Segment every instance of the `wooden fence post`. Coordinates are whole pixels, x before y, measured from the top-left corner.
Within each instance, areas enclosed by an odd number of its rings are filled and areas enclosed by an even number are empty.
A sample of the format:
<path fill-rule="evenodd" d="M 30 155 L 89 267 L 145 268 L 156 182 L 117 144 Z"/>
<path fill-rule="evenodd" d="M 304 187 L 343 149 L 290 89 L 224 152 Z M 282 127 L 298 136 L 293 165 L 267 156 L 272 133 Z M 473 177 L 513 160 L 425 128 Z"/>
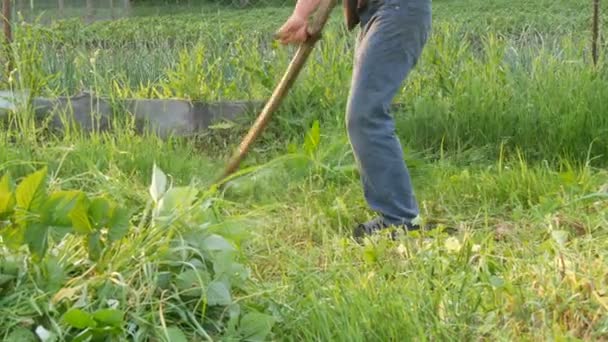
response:
<path fill-rule="evenodd" d="M 59 14 L 60 18 L 64 19 L 64 9 L 65 7 L 64 0 L 58 0 L 58 6 Z"/>
<path fill-rule="evenodd" d="M 600 15 L 599 17 L 600 7 L 600 0 L 593 0 L 593 12 L 592 45 L 592 54 L 594 66 L 596 66 L 599 58 L 598 42 L 599 36 L 599 21 Z"/>
<path fill-rule="evenodd" d="M 3 11 L 2 10 L 3 16 L 4 36 L 6 44 L 7 43 L 11 43 L 12 41 L 11 17 L 12 13 L 11 6 L 11 0 L 3 0 L 3 7 L 2 5 Z"/>
<path fill-rule="evenodd" d="M 11 14 L 12 16 L 11 4 L 11 0 L 3 0 L 2 5 L 3 26 L 4 30 L 4 43 L 2 49 L 7 57 L 6 61 L 7 65 L 7 79 L 8 79 L 13 68 L 12 61 L 11 47 L 12 39 Z"/>
<path fill-rule="evenodd" d="M 93 2 L 92 0 L 86 0 L 86 14 L 87 20 L 89 24 L 94 22 L 95 14 L 95 12 Z"/>

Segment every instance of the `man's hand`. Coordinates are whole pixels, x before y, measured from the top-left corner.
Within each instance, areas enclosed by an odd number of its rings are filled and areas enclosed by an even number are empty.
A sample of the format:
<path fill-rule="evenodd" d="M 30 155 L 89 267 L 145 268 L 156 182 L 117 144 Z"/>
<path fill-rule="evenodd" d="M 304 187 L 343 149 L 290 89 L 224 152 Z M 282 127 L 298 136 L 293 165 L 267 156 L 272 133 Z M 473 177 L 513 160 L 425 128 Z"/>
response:
<path fill-rule="evenodd" d="M 276 35 L 277 39 L 283 44 L 298 43 L 303 43 L 309 38 L 308 27 L 308 18 L 312 13 L 318 7 L 320 0 L 298 0 L 293 13 L 291 16 L 279 30 Z"/>
<path fill-rule="evenodd" d="M 308 38 L 309 35 L 307 30 L 308 28 L 308 23 L 306 19 L 300 16 L 295 12 L 284 24 L 279 30 L 276 35 L 281 44 L 287 45 L 293 43 L 297 44 L 305 42 Z"/>

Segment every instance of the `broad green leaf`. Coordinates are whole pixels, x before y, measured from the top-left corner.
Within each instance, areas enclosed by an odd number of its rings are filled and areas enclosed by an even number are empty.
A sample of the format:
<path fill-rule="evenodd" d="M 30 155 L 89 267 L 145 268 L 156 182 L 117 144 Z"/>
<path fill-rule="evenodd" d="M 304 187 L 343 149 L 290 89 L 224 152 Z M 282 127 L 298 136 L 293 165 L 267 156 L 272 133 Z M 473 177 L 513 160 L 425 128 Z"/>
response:
<path fill-rule="evenodd" d="M 197 209 L 192 212 L 192 219 L 196 222 L 203 222 L 207 225 L 216 224 L 218 221 L 218 216 L 216 211 L 213 205 L 213 199 L 208 199 L 197 205 Z"/>
<path fill-rule="evenodd" d="M 2 236 L 2 240 L 5 245 L 10 248 L 15 250 L 21 247 L 25 240 L 25 227 L 16 224 L 11 226 L 0 229 L 0 236 Z"/>
<path fill-rule="evenodd" d="M 190 207 L 195 199 L 198 191 L 194 188 L 188 187 L 176 187 L 168 190 L 160 200 L 158 206 L 157 211 L 159 216 L 165 216 L 171 214 L 180 209 Z"/>
<path fill-rule="evenodd" d="M 275 320 L 272 316 L 256 312 L 252 312 L 247 314 L 241 319 L 240 326 L 240 331 L 245 341 L 262 341 L 266 340 L 273 327 Z"/>
<path fill-rule="evenodd" d="M 79 309 L 71 309 L 63 315 L 62 320 L 67 324 L 75 328 L 82 329 L 88 328 L 92 328 L 97 326 L 97 324 L 90 314 Z"/>
<path fill-rule="evenodd" d="M 213 260 L 213 268 L 215 276 L 225 273 L 230 273 L 231 268 L 234 261 L 233 253 L 229 251 L 224 251 L 226 252 L 221 252 L 214 255 Z"/>
<path fill-rule="evenodd" d="M 0 181 L 0 219 L 3 219 L 9 216 L 12 212 L 16 203 L 15 197 L 13 193 L 11 183 L 10 176 L 7 172 Z"/>
<path fill-rule="evenodd" d="M 204 250 L 209 251 L 233 251 L 234 247 L 227 240 L 221 236 L 216 234 L 212 234 L 206 238 L 201 242 L 201 246 Z"/>
<path fill-rule="evenodd" d="M 108 223 L 108 238 L 111 242 L 119 240 L 127 234 L 129 229 L 130 219 L 129 212 L 125 209 L 120 207 L 116 207 L 113 212 L 111 217 Z"/>
<path fill-rule="evenodd" d="M 92 233 L 87 236 L 87 247 L 90 259 L 95 261 L 99 260 L 100 257 L 103 250 L 103 244 L 100 238 L 100 234 L 97 230 L 96 232 Z"/>
<path fill-rule="evenodd" d="M 155 163 L 153 169 L 152 175 L 152 179 L 149 191 L 151 196 L 155 203 L 158 203 L 161 198 L 166 191 L 167 179 L 166 175 L 159 169 Z"/>
<path fill-rule="evenodd" d="M 20 267 L 20 263 L 16 256 L 6 256 L 6 259 L 2 260 L 2 262 L 0 262 L 0 268 L 4 274 L 13 275 L 17 276 L 19 273 Z"/>
<path fill-rule="evenodd" d="M 16 188 L 15 197 L 16 195 L 16 205 L 25 210 L 34 211 L 40 208 L 45 198 L 45 189 L 47 177 L 47 168 L 45 167 L 40 170 L 29 175 L 22 180 Z"/>
<path fill-rule="evenodd" d="M 63 240 L 64 237 L 69 234 L 73 233 L 73 229 L 71 224 L 67 226 L 50 226 L 49 229 L 49 234 L 57 241 Z"/>
<path fill-rule="evenodd" d="M 43 222 L 50 225 L 63 227 L 71 225 L 70 213 L 74 210 L 83 193 L 79 191 L 59 191 L 53 193 L 48 196 L 43 205 L 42 216 L 43 214 Z"/>
<path fill-rule="evenodd" d="M 228 275 L 234 287 L 235 286 L 240 287 L 245 284 L 245 283 L 250 276 L 250 271 L 245 265 L 235 262 L 231 262 L 230 269 Z"/>
<path fill-rule="evenodd" d="M 220 306 L 226 306 L 231 304 L 232 302 L 230 291 L 226 285 L 222 282 L 217 281 L 213 281 L 208 285 L 207 290 L 207 301 L 208 305 L 213 306 L 219 305 Z"/>
<path fill-rule="evenodd" d="M 61 289 L 65 282 L 67 277 L 65 271 L 60 262 L 58 257 L 50 256 L 44 260 L 45 276 L 46 285 L 45 288 L 47 292 L 54 293 Z"/>
<path fill-rule="evenodd" d="M 172 274 L 171 272 L 158 272 L 157 275 L 156 286 L 161 289 L 167 289 L 171 286 L 170 285 Z"/>
<path fill-rule="evenodd" d="M 16 277 L 13 275 L 4 274 L 0 274 L 0 286 L 1 286 L 15 279 Z"/>
<path fill-rule="evenodd" d="M 222 222 L 209 226 L 208 231 L 211 233 L 219 233 L 231 242 L 240 245 L 244 241 L 251 237 L 251 231 L 247 228 L 253 226 L 255 222 L 245 219 L 231 219 L 229 220 L 225 220 Z M 208 220 L 201 222 L 210 222 Z"/>
<path fill-rule="evenodd" d="M 93 230 L 88 214 L 89 202 L 88 198 L 84 195 L 80 195 L 78 200 L 72 211 L 70 212 L 69 216 L 71 220 L 73 228 L 76 233 L 83 234 L 90 234 Z"/>
<path fill-rule="evenodd" d="M 109 201 L 102 197 L 92 199 L 88 209 L 89 217 L 93 226 L 97 229 L 105 226 L 109 220 L 112 212 L 112 207 Z"/>
<path fill-rule="evenodd" d="M 234 334 L 236 331 L 239 318 L 241 314 L 241 308 L 239 304 L 237 303 L 232 303 L 227 308 L 229 320 L 228 319 L 227 326 L 228 334 Z"/>
<path fill-rule="evenodd" d="M 31 252 L 39 257 L 43 257 L 47 250 L 48 246 L 48 226 L 38 223 L 31 223 L 26 226 L 24 238 Z"/>
<path fill-rule="evenodd" d="M 39 341 L 35 334 L 30 330 L 25 328 L 20 327 L 16 327 L 7 337 L 6 335 L 6 341 L 25 342 L 37 342 Z"/>
<path fill-rule="evenodd" d="M 102 309 L 93 313 L 93 317 L 96 321 L 105 325 L 116 327 L 121 327 L 124 322 L 124 312 L 120 310 L 112 309 Z"/>
<path fill-rule="evenodd" d="M 165 332 L 166 334 L 166 338 L 168 338 L 168 342 L 188 342 L 185 335 L 184 334 L 180 329 L 174 326 L 170 327 L 168 327 Z"/>
<path fill-rule="evenodd" d="M 251 196 L 255 193 L 255 189 L 257 188 L 255 181 L 250 177 L 243 177 L 235 179 L 230 181 L 226 184 L 225 189 L 226 193 L 232 197 L 238 198 L 242 198 L 247 196 Z"/>
<path fill-rule="evenodd" d="M 200 270 L 189 269 L 179 274 L 176 278 L 176 286 L 180 291 L 180 295 L 188 297 L 199 297 L 203 295 L 203 290 L 206 285 L 210 282 L 210 277 L 208 273 Z"/>
<path fill-rule="evenodd" d="M 215 280 L 220 279 L 226 281 L 230 281 L 231 284 L 238 287 L 242 285 L 250 276 L 249 271 L 245 266 L 241 264 L 234 261 L 233 254 L 229 252 L 223 252 L 217 254 L 213 260 L 213 265 Z"/>
<path fill-rule="evenodd" d="M 320 140 L 320 128 L 319 121 L 315 120 L 310 130 L 308 131 L 304 145 L 304 149 L 308 155 L 312 154 L 317 150 Z"/>

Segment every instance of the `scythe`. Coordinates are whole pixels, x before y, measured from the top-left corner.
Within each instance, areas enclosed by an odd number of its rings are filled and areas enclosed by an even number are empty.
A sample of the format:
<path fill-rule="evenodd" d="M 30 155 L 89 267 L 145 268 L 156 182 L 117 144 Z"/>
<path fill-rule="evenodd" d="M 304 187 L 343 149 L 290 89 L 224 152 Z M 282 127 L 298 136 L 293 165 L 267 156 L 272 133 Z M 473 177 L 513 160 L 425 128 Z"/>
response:
<path fill-rule="evenodd" d="M 308 29 L 309 37 L 306 41 L 300 44 L 286 71 L 254 123 L 247 134 L 242 140 L 239 146 L 228 163 L 223 173 L 219 179 L 218 183 L 223 181 L 234 172 L 235 172 L 257 138 L 266 126 L 272 115 L 281 104 L 305 64 L 315 45 L 321 37 L 321 32 L 336 4 L 336 0 L 322 0 L 318 8 Z"/>

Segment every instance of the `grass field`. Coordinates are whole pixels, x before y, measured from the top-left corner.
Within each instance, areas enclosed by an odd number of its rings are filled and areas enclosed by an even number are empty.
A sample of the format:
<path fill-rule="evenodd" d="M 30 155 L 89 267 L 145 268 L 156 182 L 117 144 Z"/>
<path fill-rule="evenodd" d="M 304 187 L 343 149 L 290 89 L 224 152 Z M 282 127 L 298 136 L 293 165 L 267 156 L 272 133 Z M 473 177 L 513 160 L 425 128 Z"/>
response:
<path fill-rule="evenodd" d="M 404 106 L 394 114 L 424 219 L 442 222 L 460 228 L 454 237 L 440 232 L 416 234 L 393 241 L 378 236 L 358 245 L 349 239 L 353 224 L 369 218 L 343 125 L 354 34 L 343 31 L 339 10 L 282 108 L 243 165 L 244 171 L 224 189 L 209 187 L 252 120 L 202 134 L 194 139 L 163 139 L 137 134 L 126 124 L 109 133 L 87 135 L 77 131 L 51 133 L 25 110 L 2 122 L 0 155 L 0 313 L 0 336 L 6 341 L 67 340 L 201 341 L 210 340 L 342 341 L 477 340 L 608 340 L 608 115 L 603 99 L 608 97 L 608 72 L 603 60 L 594 68 L 590 55 L 591 5 L 578 1 L 443 1 L 434 2 L 434 32 L 420 63 L 396 99 Z M 183 98 L 209 100 L 267 98 L 294 51 L 272 43 L 272 34 L 289 13 L 290 8 L 224 9 L 205 7 L 183 13 L 173 7 L 169 15 L 145 15 L 87 26 L 70 19 L 47 26 L 19 25 L 13 53 L 18 71 L 0 81 L 2 88 L 27 89 L 46 96 L 71 94 L 87 89 L 111 97 Z"/>

